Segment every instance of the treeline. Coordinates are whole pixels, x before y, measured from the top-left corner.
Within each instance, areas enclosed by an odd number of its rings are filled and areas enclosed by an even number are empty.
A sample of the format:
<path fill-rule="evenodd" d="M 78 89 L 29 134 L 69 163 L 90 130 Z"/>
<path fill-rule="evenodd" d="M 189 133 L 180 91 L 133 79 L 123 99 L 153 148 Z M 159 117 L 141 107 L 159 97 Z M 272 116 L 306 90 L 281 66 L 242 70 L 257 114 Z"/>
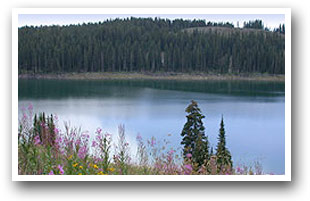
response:
<path fill-rule="evenodd" d="M 195 72 L 218 73 L 257 73 L 284 74 L 284 31 L 280 32 L 251 29 L 238 29 L 229 23 L 207 23 L 203 20 L 174 20 L 155 18 L 137 18 L 133 18 L 108 20 L 103 22 L 78 25 L 59 26 L 21 27 L 18 31 L 18 57 L 19 73 L 40 73 L 89 72 Z M 193 28 L 195 31 L 186 31 Z"/>

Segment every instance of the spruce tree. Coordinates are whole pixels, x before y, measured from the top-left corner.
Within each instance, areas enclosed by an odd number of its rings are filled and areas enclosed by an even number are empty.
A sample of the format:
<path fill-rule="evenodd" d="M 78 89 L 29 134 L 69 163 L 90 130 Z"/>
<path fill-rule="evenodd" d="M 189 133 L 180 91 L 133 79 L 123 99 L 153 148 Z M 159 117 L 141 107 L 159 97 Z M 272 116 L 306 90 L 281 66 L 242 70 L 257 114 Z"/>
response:
<path fill-rule="evenodd" d="M 225 133 L 223 115 L 221 121 L 220 126 L 218 140 L 219 140 L 217 145 L 216 154 L 217 165 L 218 173 L 222 171 L 224 167 L 225 168 L 232 168 L 232 162 L 231 155 L 229 151 L 226 147 L 226 138 Z"/>
<path fill-rule="evenodd" d="M 191 154 L 192 156 L 192 161 L 197 167 L 201 167 L 203 164 L 207 163 L 209 156 L 209 145 L 207 137 L 205 135 L 205 128 L 203 124 L 202 120 L 205 116 L 201 114 L 201 111 L 196 102 L 192 100 L 190 105 L 184 110 L 188 113 L 187 118 L 187 122 L 186 122 L 182 131 L 181 135 L 183 138 L 181 142 L 181 144 L 184 146 L 183 151 L 184 157 L 185 159 L 187 154 Z"/>

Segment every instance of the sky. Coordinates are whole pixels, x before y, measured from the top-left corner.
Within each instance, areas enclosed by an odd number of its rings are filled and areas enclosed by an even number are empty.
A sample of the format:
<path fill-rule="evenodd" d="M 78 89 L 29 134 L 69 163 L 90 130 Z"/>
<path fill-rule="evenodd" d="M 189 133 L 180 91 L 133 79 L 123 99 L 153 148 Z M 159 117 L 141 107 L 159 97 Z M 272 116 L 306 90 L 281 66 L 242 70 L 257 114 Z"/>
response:
<path fill-rule="evenodd" d="M 151 17 L 153 18 L 158 17 L 166 19 L 167 18 L 172 20 L 175 19 L 180 19 L 180 18 L 193 20 L 194 19 L 205 19 L 207 23 L 208 21 L 215 22 L 228 22 L 233 23 L 237 28 L 237 23 L 238 21 L 241 28 L 243 26 L 243 22 L 253 20 L 259 19 L 263 21 L 265 27 L 272 28 L 270 29 L 276 28 L 281 24 L 285 23 L 285 14 L 18 14 L 18 27 L 27 26 L 54 25 L 84 24 L 84 23 L 104 21 L 108 19 L 123 18 L 132 17 L 144 17 L 142 18 Z"/>

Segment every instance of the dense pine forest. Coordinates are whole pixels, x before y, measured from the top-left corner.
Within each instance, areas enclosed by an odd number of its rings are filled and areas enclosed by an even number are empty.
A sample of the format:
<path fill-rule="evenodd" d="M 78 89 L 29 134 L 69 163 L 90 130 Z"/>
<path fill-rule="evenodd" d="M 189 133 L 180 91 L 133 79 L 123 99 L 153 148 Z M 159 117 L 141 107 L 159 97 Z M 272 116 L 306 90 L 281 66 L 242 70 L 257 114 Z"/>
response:
<path fill-rule="evenodd" d="M 245 23 L 242 29 L 230 23 L 214 23 L 203 20 L 186 20 L 180 19 L 174 20 L 155 18 L 133 18 L 116 19 L 95 23 L 61 26 L 42 26 L 38 27 L 28 26 L 19 28 L 18 35 L 18 57 L 19 73 L 56 73 L 79 72 L 176 72 L 185 73 L 189 72 L 246 74 L 253 73 L 284 74 L 285 64 L 285 26 L 281 25 L 276 29 L 271 31 L 264 27 L 262 21 L 258 20 Z"/>

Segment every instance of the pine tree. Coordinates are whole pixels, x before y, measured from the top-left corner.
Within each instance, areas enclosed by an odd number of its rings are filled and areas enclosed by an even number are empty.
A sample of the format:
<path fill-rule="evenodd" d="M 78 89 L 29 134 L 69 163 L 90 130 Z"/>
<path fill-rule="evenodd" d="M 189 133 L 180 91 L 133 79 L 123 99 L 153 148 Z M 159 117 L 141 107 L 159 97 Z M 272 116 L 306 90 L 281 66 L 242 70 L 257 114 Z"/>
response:
<path fill-rule="evenodd" d="M 216 153 L 218 174 L 219 173 L 223 170 L 224 167 L 227 171 L 227 168 L 232 168 L 232 162 L 231 155 L 229 151 L 226 147 L 226 138 L 225 133 L 223 115 L 221 121 L 220 126 L 218 140 L 219 140 L 217 146 Z"/>
<path fill-rule="evenodd" d="M 181 135 L 183 138 L 181 144 L 184 146 L 183 151 L 183 153 L 185 159 L 187 154 L 191 154 L 192 156 L 192 160 L 195 166 L 200 167 L 204 164 L 206 164 L 209 158 L 209 143 L 207 138 L 205 135 L 205 128 L 203 124 L 202 120 L 205 116 L 201 114 L 201 111 L 198 106 L 197 102 L 196 102 L 192 100 L 190 105 L 184 110 L 188 113 L 187 118 L 187 122 L 186 122 L 182 131 Z"/>

